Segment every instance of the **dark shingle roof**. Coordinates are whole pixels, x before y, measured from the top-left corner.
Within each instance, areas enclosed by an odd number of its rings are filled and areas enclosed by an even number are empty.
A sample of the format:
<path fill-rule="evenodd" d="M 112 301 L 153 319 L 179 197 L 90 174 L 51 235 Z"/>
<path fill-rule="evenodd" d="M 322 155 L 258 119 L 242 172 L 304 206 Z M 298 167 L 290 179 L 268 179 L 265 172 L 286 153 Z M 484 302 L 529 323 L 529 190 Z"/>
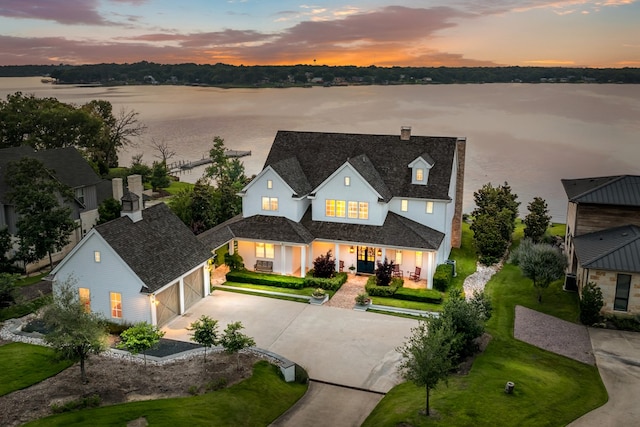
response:
<path fill-rule="evenodd" d="M 373 165 L 369 158 L 363 154 L 348 160 L 349 164 L 353 166 L 356 171 L 377 191 L 385 202 L 387 202 L 393 197 L 392 193 L 379 173 Z"/>
<path fill-rule="evenodd" d="M 562 182 L 566 193 L 570 201 L 578 203 L 585 203 L 630 206 L 640 206 L 640 176 L 632 175 L 621 175 L 619 176 L 613 176 L 577 179 L 563 179 Z"/>
<path fill-rule="evenodd" d="M 108 243 L 146 285 L 147 289 L 141 290 L 150 293 L 169 283 L 188 271 L 211 258 L 212 254 L 164 203 L 160 203 L 142 211 L 143 219 L 135 223 L 128 217 L 124 216 L 104 224 L 95 227 L 95 229 Z"/>
<path fill-rule="evenodd" d="M 272 164 L 271 166 L 278 175 L 287 182 L 289 186 L 293 189 L 297 196 L 303 196 L 312 191 L 311 185 L 309 183 L 299 162 L 295 157 L 291 157 Z"/>
<path fill-rule="evenodd" d="M 5 183 L 4 175 L 8 162 L 17 161 L 25 157 L 29 157 L 34 158 L 40 161 L 49 169 L 55 172 L 56 178 L 61 182 L 72 188 L 75 188 L 97 184 L 102 180 L 77 150 L 73 147 L 61 148 L 48 150 L 36 151 L 29 147 L 25 146 L 0 149 L 0 202 L 7 204 L 6 194 L 9 190 Z"/>
<path fill-rule="evenodd" d="M 239 238 L 303 244 L 308 244 L 315 239 L 304 226 L 289 219 L 282 217 L 258 215 L 252 216 L 244 219 L 239 215 L 199 235 L 198 238 L 207 248 L 214 249 L 219 247 L 233 238 Z"/>
<path fill-rule="evenodd" d="M 576 256 L 582 267 L 586 268 L 599 269 L 626 272 L 640 272 L 640 227 L 633 225 L 626 225 L 624 226 L 608 229 L 575 237 L 574 242 Z"/>
<path fill-rule="evenodd" d="M 444 234 L 425 226 L 393 213 L 389 213 L 383 225 L 377 226 L 342 223 L 311 221 L 311 210 L 309 209 L 299 224 L 282 217 L 258 215 L 242 219 L 240 215 L 197 236 L 205 246 L 211 249 L 219 247 L 234 238 L 303 244 L 308 244 L 317 239 L 352 242 L 367 243 L 378 245 L 413 248 L 427 250 L 437 250 L 444 238 Z"/>
<path fill-rule="evenodd" d="M 269 166 L 290 158 L 296 158 L 310 185 L 314 189 L 346 162 L 363 155 L 371 161 L 371 166 L 394 197 L 410 197 L 449 200 L 449 187 L 457 137 L 437 137 L 411 136 L 410 140 L 404 141 L 397 135 L 377 135 L 284 131 L 278 131 L 264 166 Z M 426 153 L 435 164 L 429 173 L 429 181 L 427 186 L 411 184 L 411 171 L 408 166 L 411 162 Z M 377 189 L 381 185 L 370 183 Z"/>

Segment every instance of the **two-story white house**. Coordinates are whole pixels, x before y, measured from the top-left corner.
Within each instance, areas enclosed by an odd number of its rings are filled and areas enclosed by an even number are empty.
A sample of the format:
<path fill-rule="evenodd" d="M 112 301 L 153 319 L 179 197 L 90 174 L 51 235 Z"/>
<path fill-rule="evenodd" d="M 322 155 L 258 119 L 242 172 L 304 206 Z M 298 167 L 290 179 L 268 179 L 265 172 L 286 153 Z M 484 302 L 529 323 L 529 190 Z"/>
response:
<path fill-rule="evenodd" d="M 405 274 L 418 272 L 430 289 L 436 266 L 446 261 L 452 248 L 460 245 L 465 150 L 466 138 L 413 136 L 409 127 L 403 127 L 400 135 L 379 135 L 278 131 L 262 171 L 242 190 L 243 208 L 242 214 L 198 236 L 205 245 L 213 250 L 227 244 L 231 253 L 237 251 L 242 257 L 247 268 L 267 263 L 274 273 L 302 276 L 310 269 L 315 258 L 331 250 L 337 265 L 346 270 L 353 265 L 358 273 L 373 273 L 377 263 L 387 258 L 400 265 Z"/>

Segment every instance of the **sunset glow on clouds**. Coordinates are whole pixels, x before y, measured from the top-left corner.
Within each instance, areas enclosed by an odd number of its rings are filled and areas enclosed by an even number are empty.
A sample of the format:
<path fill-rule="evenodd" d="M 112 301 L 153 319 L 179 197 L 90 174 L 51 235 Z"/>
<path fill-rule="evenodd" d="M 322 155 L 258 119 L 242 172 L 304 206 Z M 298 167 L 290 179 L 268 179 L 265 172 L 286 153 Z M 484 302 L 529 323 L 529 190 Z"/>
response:
<path fill-rule="evenodd" d="M 336 1 L 299 3 L 288 0 L 273 1 L 255 0 L 154 0 L 0 0 L 0 65 L 53 64 L 131 63 L 144 60 L 161 63 L 219 63 L 252 65 L 287 64 L 410 66 L 489 66 L 506 65 L 537 66 L 640 67 L 640 0 L 499 0 L 488 2 L 477 0 L 399 0 L 391 2 L 382 0 L 355 0 L 348 4 Z"/>

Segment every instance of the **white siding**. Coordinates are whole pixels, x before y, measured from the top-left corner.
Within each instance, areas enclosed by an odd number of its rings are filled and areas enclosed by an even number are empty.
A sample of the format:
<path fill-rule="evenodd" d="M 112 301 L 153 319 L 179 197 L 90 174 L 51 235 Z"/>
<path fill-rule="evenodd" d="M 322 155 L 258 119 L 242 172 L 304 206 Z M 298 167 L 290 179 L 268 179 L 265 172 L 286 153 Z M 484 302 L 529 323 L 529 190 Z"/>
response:
<path fill-rule="evenodd" d="M 96 233 L 90 233 L 82 244 L 60 267 L 56 272 L 55 279 L 55 285 L 64 282 L 70 278 L 74 281 L 73 286 L 77 288 L 81 287 L 90 289 L 91 301 L 91 310 L 104 316 L 107 320 L 116 322 L 120 321 L 132 323 L 143 321 L 152 322 L 149 300 L 149 296 L 140 293 L 143 284 L 106 242 Z M 122 306 L 123 318 L 120 320 L 111 318 L 110 301 L 110 292 L 119 292 L 122 296 Z M 100 251 L 100 262 L 94 262 L 94 251 Z"/>
<path fill-rule="evenodd" d="M 441 232 L 445 233 L 447 228 L 447 214 L 448 206 L 454 207 L 452 203 L 441 201 L 433 201 L 433 213 L 426 213 L 427 200 L 423 199 L 397 198 L 393 198 L 389 204 L 389 211 L 390 211 Z M 405 212 L 401 210 L 401 202 L 403 199 L 408 200 L 408 211 Z M 449 220 L 449 228 L 452 227 Z"/>
<path fill-rule="evenodd" d="M 320 221 L 350 223 L 373 225 L 382 225 L 386 217 L 387 209 L 386 204 L 378 202 L 378 195 L 372 188 L 351 166 L 347 165 L 334 175 L 317 190 L 315 198 L 312 202 L 312 216 L 314 221 Z M 343 200 L 347 203 L 345 217 L 327 217 L 325 214 L 325 202 L 327 199 L 332 200 Z M 357 218 L 348 218 L 348 201 L 368 203 L 368 219 L 364 220 Z M 350 186 L 345 186 L 345 177 L 350 177 Z"/>
<path fill-rule="evenodd" d="M 307 199 L 300 200 L 292 198 L 293 194 L 291 188 L 271 168 L 266 169 L 249 184 L 246 188 L 246 194 L 242 197 L 243 209 L 243 217 L 249 217 L 255 215 L 261 215 L 280 216 L 285 217 L 297 222 L 302 218 L 310 203 Z M 262 210 L 262 197 L 278 198 L 278 211 L 266 210 Z M 268 181 L 272 182 L 272 188 L 268 188 Z"/>

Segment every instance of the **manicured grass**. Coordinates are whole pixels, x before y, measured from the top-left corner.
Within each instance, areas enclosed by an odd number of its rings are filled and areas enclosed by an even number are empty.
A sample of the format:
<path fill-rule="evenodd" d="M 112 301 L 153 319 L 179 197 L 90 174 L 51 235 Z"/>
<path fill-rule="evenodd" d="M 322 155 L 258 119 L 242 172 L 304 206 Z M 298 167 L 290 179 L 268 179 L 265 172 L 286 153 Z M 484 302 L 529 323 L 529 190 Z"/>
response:
<path fill-rule="evenodd" d="M 308 303 L 308 299 L 298 298 L 295 295 L 301 295 L 297 292 L 291 292 L 289 291 L 297 291 L 293 289 L 288 289 L 287 291 L 283 291 L 284 288 L 270 287 L 266 285 L 266 289 L 261 289 L 277 292 L 290 293 L 291 297 L 282 296 L 278 295 L 260 294 L 252 292 L 253 286 L 257 287 L 261 285 L 253 285 L 243 283 L 227 282 L 224 284 L 227 285 L 241 288 L 245 288 L 241 290 L 228 288 L 223 285 L 221 286 L 214 286 L 212 290 L 219 290 L 227 292 L 232 292 L 263 297 L 278 299 L 287 301 Z M 309 296 L 313 290 L 309 289 Z"/>
<path fill-rule="evenodd" d="M 6 308 L 0 309 L 0 322 L 9 319 L 22 317 L 28 314 L 36 311 L 40 308 L 50 303 L 51 303 L 52 299 L 51 295 L 46 295 L 24 303 L 16 304 Z"/>
<path fill-rule="evenodd" d="M 448 387 L 442 383 L 431 395 L 431 409 L 437 412 L 437 417 L 428 418 L 418 413 L 425 407 L 425 390 L 410 383 L 403 383 L 392 389 L 369 416 L 362 426 L 396 426 L 402 423 L 415 426 L 514 426 L 562 426 L 606 402 L 607 395 L 596 367 L 588 365 L 542 350 L 513 338 L 513 326 L 515 305 L 522 305 L 570 321 L 578 321 L 577 294 L 562 292 L 562 281 L 557 281 L 544 291 L 542 305 L 537 302 L 536 294 L 530 280 L 523 278 L 518 267 L 508 264 L 487 283 L 486 291 L 493 303 L 493 315 L 487 325 L 487 331 L 493 338 L 483 353 L 477 357 L 469 375 L 450 377 Z M 516 384 L 514 394 L 508 396 L 503 392 L 506 381 L 512 381 Z M 517 237 L 522 236 L 522 226 L 516 232 Z M 462 265 L 470 265 L 469 260 L 465 260 Z"/>
<path fill-rule="evenodd" d="M 442 304 L 438 304 L 421 302 L 402 300 L 386 297 L 371 297 L 373 304 L 380 305 L 402 308 L 414 309 L 428 311 L 442 311 Z"/>
<path fill-rule="evenodd" d="M 313 288 L 304 288 L 300 289 L 284 288 L 272 286 L 264 285 L 259 285 L 244 283 L 236 282 L 232 282 L 228 281 L 223 285 L 218 288 L 224 289 L 226 285 L 236 287 L 245 288 L 249 290 L 253 289 L 258 290 L 262 290 L 274 292 L 285 293 L 295 295 L 311 296 L 311 295 L 315 289 Z M 333 291 L 324 291 L 331 295 L 336 293 Z"/>
<path fill-rule="evenodd" d="M 39 282 L 45 277 L 49 274 L 49 272 L 45 272 L 37 275 L 22 278 L 22 279 L 18 280 L 17 284 L 19 287 L 28 286 Z"/>
<path fill-rule="evenodd" d="M 281 378 L 278 368 L 262 360 L 255 365 L 252 377 L 227 389 L 192 397 L 167 399 L 130 403 L 85 410 L 48 417 L 28 424 L 30 426 L 65 426 L 82 425 L 103 426 L 124 425 L 128 422 L 144 416 L 151 426 L 267 426 L 304 395 L 308 385 L 293 383 L 285 383 Z"/>
<path fill-rule="evenodd" d="M 180 191 L 184 189 L 189 189 L 193 188 L 194 184 L 186 182 L 180 181 L 174 181 L 172 180 L 170 185 L 169 187 L 162 189 L 173 195 L 177 194 Z"/>
<path fill-rule="evenodd" d="M 39 382 L 58 373 L 71 365 L 71 362 L 58 360 L 53 349 L 46 347 L 16 342 L 0 346 L 0 396 L 19 390 Z"/>
<path fill-rule="evenodd" d="M 456 270 L 457 276 L 453 278 L 449 288 L 462 289 L 464 281 L 468 276 L 476 271 L 477 261 L 473 240 L 473 234 L 468 223 L 464 222 L 463 224 L 462 239 L 462 244 L 460 248 L 454 248 L 451 250 L 450 259 L 456 260 Z"/>

